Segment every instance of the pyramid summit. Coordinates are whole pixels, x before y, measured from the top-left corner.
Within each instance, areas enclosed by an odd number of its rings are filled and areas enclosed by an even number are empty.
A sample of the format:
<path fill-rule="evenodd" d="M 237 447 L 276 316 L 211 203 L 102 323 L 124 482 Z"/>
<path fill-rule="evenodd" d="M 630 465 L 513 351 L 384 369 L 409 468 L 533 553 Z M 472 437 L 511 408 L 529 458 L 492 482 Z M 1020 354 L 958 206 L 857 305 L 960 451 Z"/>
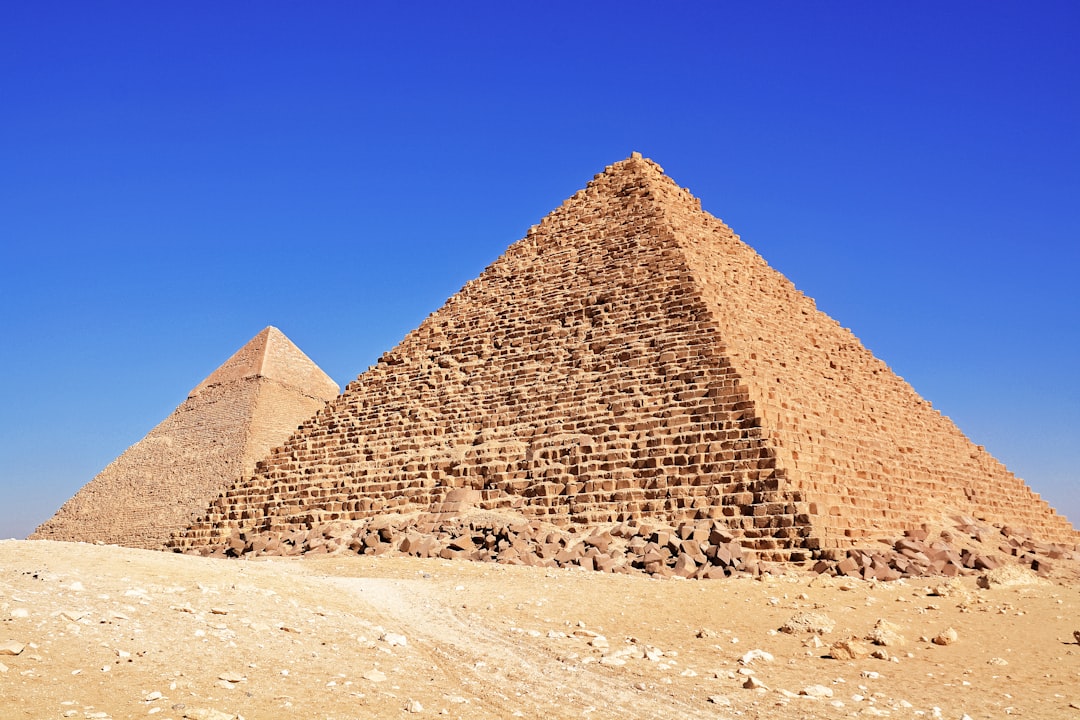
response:
<path fill-rule="evenodd" d="M 195 388 L 186 401 L 141 440 L 133 445 L 74 495 L 54 516 L 37 528 L 29 538 L 112 543 L 141 548 L 162 548 L 171 535 L 187 527 L 215 496 L 240 477 L 253 471 L 257 461 L 338 393 L 338 386 L 276 328 L 266 327 Z"/>
<path fill-rule="evenodd" d="M 842 328 L 651 161 L 635 154 L 600 173 L 506 251 L 259 464 L 253 475 L 234 484 L 173 545 L 178 549 L 205 552 L 250 547 L 250 537 L 278 538 L 326 525 L 451 511 L 466 506 L 585 532 L 611 524 L 667 524 L 714 548 L 735 536 L 741 547 L 769 560 L 841 557 L 845 550 L 958 516 L 982 522 L 1025 526 L 1043 541 L 1075 545 L 1080 537 L 1065 520 Z M 702 562 L 705 549 L 693 550 L 683 568 Z M 656 557 L 675 557 L 654 537 Z"/>
<path fill-rule="evenodd" d="M 191 391 L 190 396 L 195 396 L 207 388 L 243 379 L 262 378 L 295 388 L 303 394 L 313 397 L 335 397 L 338 393 L 339 387 L 276 327 L 268 326 L 253 338 Z"/>

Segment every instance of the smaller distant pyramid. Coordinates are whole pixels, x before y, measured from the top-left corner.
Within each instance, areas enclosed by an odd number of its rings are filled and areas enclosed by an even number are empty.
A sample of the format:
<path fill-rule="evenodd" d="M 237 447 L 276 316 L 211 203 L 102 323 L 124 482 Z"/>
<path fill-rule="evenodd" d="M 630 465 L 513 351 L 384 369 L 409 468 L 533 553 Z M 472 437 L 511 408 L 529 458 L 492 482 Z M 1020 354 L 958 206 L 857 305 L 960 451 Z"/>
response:
<path fill-rule="evenodd" d="M 189 397 L 165 420 L 106 467 L 29 537 L 35 539 L 113 543 L 138 548 L 161 548 L 173 533 L 182 530 L 225 488 L 255 469 L 255 464 L 340 392 L 337 385 L 277 328 L 267 326 L 190 392 Z"/>

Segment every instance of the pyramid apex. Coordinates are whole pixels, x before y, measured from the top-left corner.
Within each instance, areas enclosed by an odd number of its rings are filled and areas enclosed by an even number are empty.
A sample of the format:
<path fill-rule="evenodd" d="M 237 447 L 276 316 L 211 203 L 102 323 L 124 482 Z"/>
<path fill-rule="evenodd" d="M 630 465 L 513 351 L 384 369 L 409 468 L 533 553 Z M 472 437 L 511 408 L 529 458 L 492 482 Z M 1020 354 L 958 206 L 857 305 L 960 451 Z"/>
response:
<path fill-rule="evenodd" d="M 638 183 L 642 180 L 651 180 L 660 179 L 664 182 L 675 185 L 674 181 L 666 176 L 662 167 L 651 159 L 643 156 L 640 152 L 635 151 L 628 157 L 606 166 L 603 171 L 595 175 L 589 185 L 593 187 L 597 182 L 612 181 L 619 183 L 626 181 Z"/>
<path fill-rule="evenodd" d="M 251 339 L 190 392 L 189 397 L 193 397 L 209 387 L 246 379 L 265 378 L 298 388 L 310 396 L 328 399 L 339 394 L 339 387 L 279 329 L 272 325 L 268 325 Z"/>
<path fill-rule="evenodd" d="M 265 341 L 271 337 L 288 339 L 280 329 L 272 325 L 267 325 L 248 342 L 248 344 L 263 342 L 265 345 Z"/>
<path fill-rule="evenodd" d="M 623 160 L 617 162 L 607 168 L 608 171 L 631 170 L 638 170 L 650 168 L 663 175 L 664 171 L 660 165 L 650 158 L 645 157 L 640 151 L 632 151 L 629 157 Z"/>
<path fill-rule="evenodd" d="M 666 174 L 659 164 L 637 151 L 633 151 L 630 156 L 606 166 L 604 170 L 594 175 L 587 185 L 563 201 L 562 205 L 541 219 L 539 223 L 530 227 L 525 235 L 532 243 L 541 237 L 558 231 L 559 217 L 568 208 L 578 207 L 580 203 L 591 202 L 590 198 L 598 195 L 617 203 L 625 202 L 629 198 L 643 199 L 652 205 L 668 206 L 672 204 L 684 206 L 695 212 L 701 212 L 701 201 L 686 188 L 682 187 Z"/>

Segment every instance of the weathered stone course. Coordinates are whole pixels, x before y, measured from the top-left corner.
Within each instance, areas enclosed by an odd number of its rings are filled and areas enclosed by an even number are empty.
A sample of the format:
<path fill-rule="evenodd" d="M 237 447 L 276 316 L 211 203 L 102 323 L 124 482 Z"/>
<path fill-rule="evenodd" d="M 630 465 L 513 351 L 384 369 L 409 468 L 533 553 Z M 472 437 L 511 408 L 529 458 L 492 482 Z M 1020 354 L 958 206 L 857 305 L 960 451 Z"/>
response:
<path fill-rule="evenodd" d="M 212 499 L 243 475 L 253 472 L 256 462 L 337 394 L 338 386 L 277 329 L 268 326 L 188 394 L 188 399 L 147 435 L 110 464 L 34 532 L 30 538 L 111 543 L 144 548 L 162 548 L 173 534 L 187 527 Z"/>
<path fill-rule="evenodd" d="M 476 510 L 512 513 L 573 532 L 634 523 L 730 532 L 756 560 L 818 559 L 844 565 L 842 572 L 901 573 L 891 558 L 849 556 L 849 552 L 959 514 L 984 523 L 1023 523 L 1040 541 L 1076 546 L 1077 532 L 982 448 L 975 445 L 843 328 L 827 316 L 652 162 L 635 155 L 598 175 L 434 313 L 241 481 L 234 484 L 173 545 L 176 549 L 223 553 L 239 536 L 286 538 L 337 522 L 354 523 L 385 515 Z M 704 567 L 729 567 L 700 547 L 689 550 L 638 535 L 630 552 L 647 570 L 674 569 L 694 575 Z M 470 547 L 439 547 L 438 553 L 488 554 L 513 536 L 488 528 Z M 567 546 L 543 542 L 532 551 L 545 562 L 578 562 Z M 405 551 L 432 550 L 418 526 Z M 719 555 L 733 552 L 726 541 L 704 543 Z"/>

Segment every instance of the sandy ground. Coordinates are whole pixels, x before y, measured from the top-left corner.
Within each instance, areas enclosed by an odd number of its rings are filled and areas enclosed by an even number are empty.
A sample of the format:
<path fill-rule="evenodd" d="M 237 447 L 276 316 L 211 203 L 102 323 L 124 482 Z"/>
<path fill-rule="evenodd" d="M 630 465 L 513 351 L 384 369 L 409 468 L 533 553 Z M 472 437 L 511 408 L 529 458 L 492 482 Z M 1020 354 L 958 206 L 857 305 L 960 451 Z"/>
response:
<path fill-rule="evenodd" d="M 454 718 L 965 718 L 1080 718 L 1080 584 L 1031 578 L 1032 584 L 978 588 L 974 578 L 877 583 L 797 574 L 693 581 L 408 558 L 337 556 L 243 561 L 219 560 L 115 547 L 35 541 L 0 541 L 0 718 L 282 718 L 391 718 L 442 715 Z M 882 647 L 861 639 L 862 648 L 884 656 L 839 660 L 827 657 L 834 641 L 868 635 L 880 619 L 890 622 L 905 641 Z M 826 616 L 835 626 L 823 633 L 778 631 L 795 615 L 808 612 Z M 931 641 L 951 628 L 956 640 L 940 646 Z M 761 688 L 743 687 L 751 676 Z"/>

